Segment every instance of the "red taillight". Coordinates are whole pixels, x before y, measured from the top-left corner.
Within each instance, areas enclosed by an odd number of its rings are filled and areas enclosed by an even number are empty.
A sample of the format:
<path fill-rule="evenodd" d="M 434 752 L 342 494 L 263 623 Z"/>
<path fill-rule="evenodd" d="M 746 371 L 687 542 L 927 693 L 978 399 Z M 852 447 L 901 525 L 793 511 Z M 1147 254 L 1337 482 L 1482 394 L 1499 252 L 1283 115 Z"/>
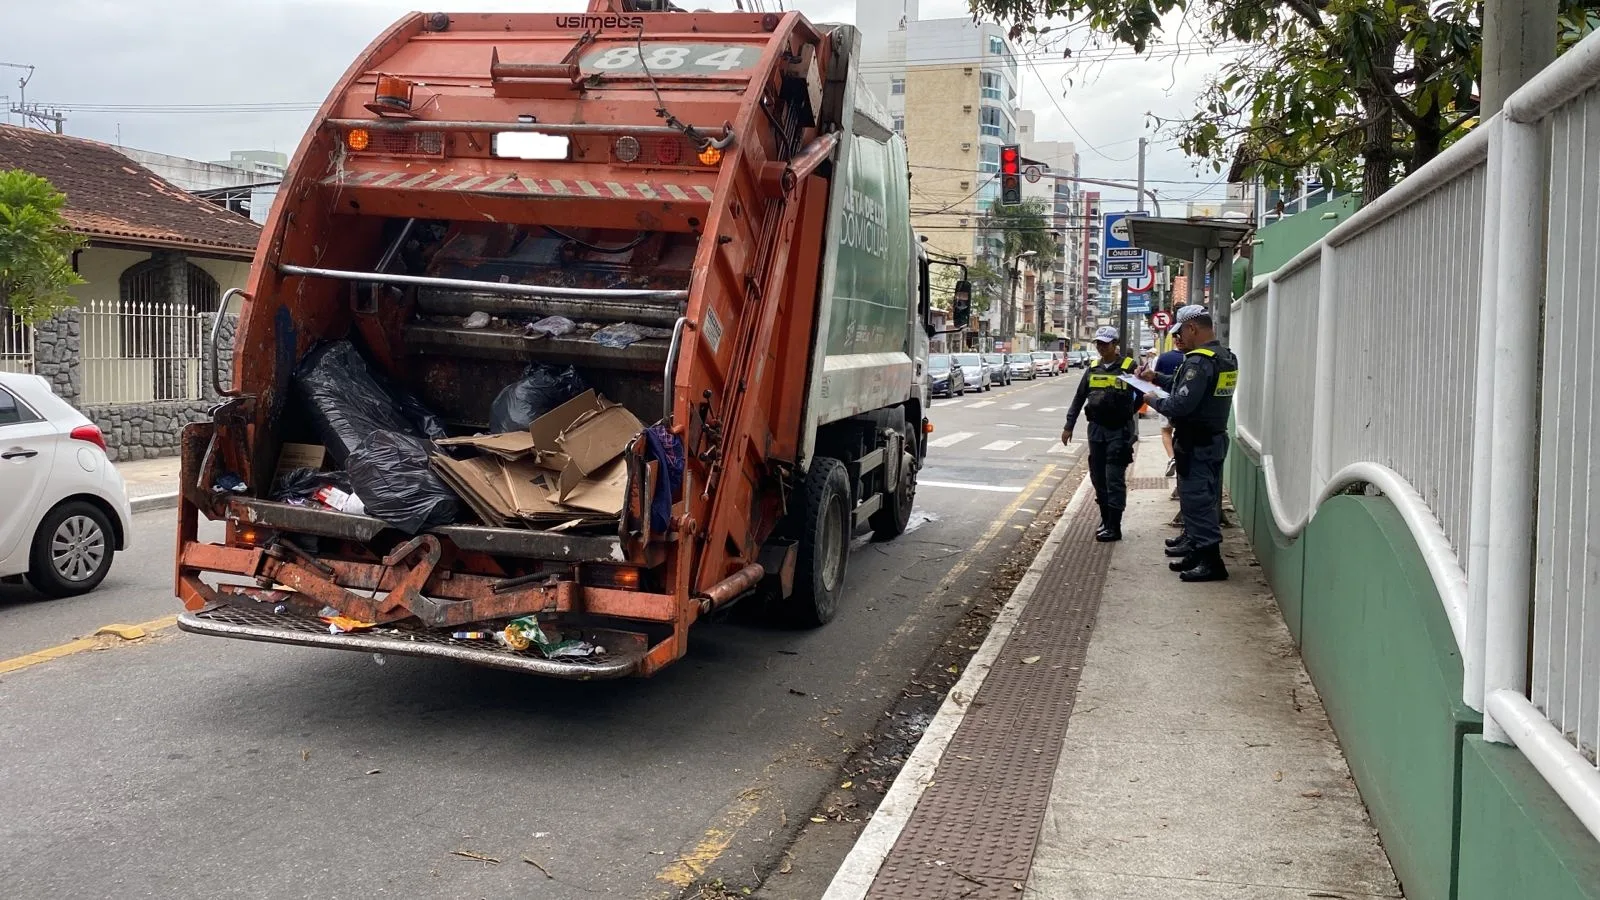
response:
<path fill-rule="evenodd" d="M 656 146 L 656 156 L 659 163 L 665 165 L 679 165 L 683 159 L 683 148 L 680 141 L 673 139 L 659 140 Z"/>
<path fill-rule="evenodd" d="M 92 424 L 86 424 L 74 428 L 70 433 L 70 438 L 88 442 L 100 447 L 103 451 L 107 450 L 107 445 L 103 434 L 97 426 Z"/>

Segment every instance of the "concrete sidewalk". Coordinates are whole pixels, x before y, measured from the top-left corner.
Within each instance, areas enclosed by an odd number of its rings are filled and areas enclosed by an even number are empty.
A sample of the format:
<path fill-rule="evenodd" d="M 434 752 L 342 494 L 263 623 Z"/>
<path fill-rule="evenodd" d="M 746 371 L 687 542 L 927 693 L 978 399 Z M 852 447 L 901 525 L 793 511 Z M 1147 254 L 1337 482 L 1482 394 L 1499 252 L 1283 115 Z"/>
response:
<path fill-rule="evenodd" d="M 177 456 L 154 459 L 118 462 L 114 464 L 124 479 L 128 496 L 134 512 L 177 507 L 177 502 L 180 461 Z"/>
<path fill-rule="evenodd" d="M 1158 440 L 1145 440 L 1133 473 L 1124 542 L 1104 551 L 1080 545 L 1093 533 L 1094 505 L 1085 484 L 969 670 L 974 682 L 958 685 L 829 889 L 828 900 L 868 897 L 970 898 L 1020 896 L 1042 900 L 1181 898 L 1401 897 L 1398 887 L 1315 691 L 1240 532 L 1229 529 L 1226 553 L 1234 579 L 1225 583 L 1187 587 L 1168 571 L 1162 550 L 1176 504 L 1169 499 Z M 1053 627 L 1047 616 L 1081 620 L 1087 649 L 1078 672 L 1071 647 L 1041 654 L 1035 642 Z M 978 746 L 990 746 L 1015 758 L 970 778 Z M 1064 718 L 1056 743 L 1041 748 L 1039 722 Z M 1049 784 L 1047 804 L 1015 793 Z M 996 705 L 1017 710 L 1006 717 L 985 712 Z M 1062 605 L 1061 596 L 1093 594 Z M 997 818 L 993 805 L 1010 804 Z"/>

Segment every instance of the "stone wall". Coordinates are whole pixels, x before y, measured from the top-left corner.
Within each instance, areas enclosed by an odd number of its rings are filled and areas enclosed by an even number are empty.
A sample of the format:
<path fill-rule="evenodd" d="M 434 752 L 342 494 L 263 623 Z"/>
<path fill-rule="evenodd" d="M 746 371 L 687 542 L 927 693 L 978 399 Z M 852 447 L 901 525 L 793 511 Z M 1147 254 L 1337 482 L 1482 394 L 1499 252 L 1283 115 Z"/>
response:
<path fill-rule="evenodd" d="M 68 309 L 35 327 L 35 373 L 47 378 L 58 395 L 78 408 L 104 432 L 112 460 L 135 460 L 177 455 L 179 448 L 179 435 L 184 425 L 207 418 L 210 410 L 221 401 L 213 389 L 209 365 L 211 316 L 206 316 L 201 344 L 200 379 L 202 394 L 199 399 L 88 406 L 81 406 L 81 319 L 77 309 Z M 232 383 L 232 345 L 238 317 L 228 314 L 218 339 L 222 384 Z M 182 378 L 175 378 L 173 383 L 183 383 Z"/>

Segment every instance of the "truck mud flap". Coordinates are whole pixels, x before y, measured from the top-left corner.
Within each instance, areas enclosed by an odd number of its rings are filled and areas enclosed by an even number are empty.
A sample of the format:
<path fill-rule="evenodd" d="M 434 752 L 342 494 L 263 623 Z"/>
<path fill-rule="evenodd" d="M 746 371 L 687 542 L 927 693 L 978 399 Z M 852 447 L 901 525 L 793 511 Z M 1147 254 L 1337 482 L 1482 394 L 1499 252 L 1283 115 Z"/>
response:
<path fill-rule="evenodd" d="M 574 680 L 616 679 L 636 674 L 648 650 L 643 634 L 606 629 L 585 629 L 584 638 L 606 648 L 605 656 L 591 660 L 549 660 L 532 653 L 519 653 L 500 646 L 493 640 L 452 638 L 449 634 L 419 629 L 387 628 L 361 632 L 333 634 L 322 620 L 289 612 L 277 613 L 263 605 L 222 603 L 179 615 L 178 628 L 191 633 L 264 642 L 451 660 L 537 675 Z"/>

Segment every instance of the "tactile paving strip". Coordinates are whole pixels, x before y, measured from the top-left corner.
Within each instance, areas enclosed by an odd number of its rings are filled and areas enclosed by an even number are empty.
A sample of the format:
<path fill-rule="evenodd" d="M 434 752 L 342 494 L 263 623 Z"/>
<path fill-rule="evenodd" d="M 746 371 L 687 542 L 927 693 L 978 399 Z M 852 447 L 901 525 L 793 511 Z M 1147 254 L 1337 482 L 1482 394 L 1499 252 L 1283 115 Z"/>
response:
<path fill-rule="evenodd" d="M 1127 479 L 1127 490 L 1168 490 L 1172 484 L 1167 479 L 1158 477 L 1138 477 Z"/>
<path fill-rule="evenodd" d="M 1069 527 L 1055 559 L 1048 565 L 1020 620 L 948 746 L 933 778 L 867 894 L 867 898 L 915 898 L 919 900 L 970 900 L 1017 897 L 1028 876 L 1110 562 L 1112 546 L 1092 540 L 1098 521 L 1094 506 L 1086 503 Z M 1039 661 L 1026 665 L 1023 660 L 1036 656 Z"/>

